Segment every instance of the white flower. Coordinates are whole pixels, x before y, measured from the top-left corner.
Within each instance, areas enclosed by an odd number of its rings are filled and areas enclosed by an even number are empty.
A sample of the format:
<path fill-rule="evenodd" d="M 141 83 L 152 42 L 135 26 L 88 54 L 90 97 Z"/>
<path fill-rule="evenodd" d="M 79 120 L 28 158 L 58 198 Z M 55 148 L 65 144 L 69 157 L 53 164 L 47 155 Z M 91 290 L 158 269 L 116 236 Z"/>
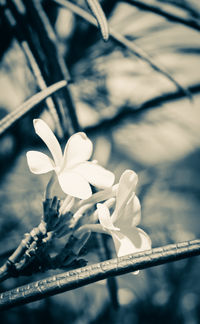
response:
<path fill-rule="evenodd" d="M 36 134 L 42 139 L 47 146 L 53 158 L 54 159 L 49 158 L 47 155 L 37 151 L 31 151 L 27 152 L 27 162 L 31 172 L 38 174 L 42 174 L 54 170 L 57 175 L 59 183 L 63 191 L 68 195 L 82 199 L 88 199 L 92 194 L 90 184 L 100 188 L 104 188 L 112 186 L 114 179 L 114 174 L 95 163 L 88 161 L 92 154 L 93 147 L 92 143 L 86 135 L 85 133 L 81 132 L 75 134 L 70 137 L 64 149 L 64 154 L 62 154 L 61 146 L 53 133 L 47 124 L 42 119 L 35 119 L 33 122 Z"/>
<path fill-rule="evenodd" d="M 102 227 L 102 232 L 106 232 L 112 236 L 114 243 L 116 252 L 118 257 L 123 256 L 129 254 L 151 249 L 151 241 L 148 235 L 141 229 L 137 227 L 141 219 L 141 209 L 139 200 L 135 194 L 135 189 L 138 179 L 136 173 L 130 170 L 126 170 L 122 175 L 119 182 L 119 186 L 117 190 L 116 197 L 116 205 L 113 213 L 111 216 L 108 207 L 104 204 L 97 204 L 98 217 L 100 223 L 99 227 Z"/>

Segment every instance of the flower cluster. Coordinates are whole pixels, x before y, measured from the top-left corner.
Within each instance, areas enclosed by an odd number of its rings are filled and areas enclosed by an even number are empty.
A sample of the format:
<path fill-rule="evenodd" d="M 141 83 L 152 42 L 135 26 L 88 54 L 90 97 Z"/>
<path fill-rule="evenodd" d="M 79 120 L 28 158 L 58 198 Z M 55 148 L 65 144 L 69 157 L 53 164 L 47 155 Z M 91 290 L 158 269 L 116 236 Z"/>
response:
<path fill-rule="evenodd" d="M 91 158 L 92 152 L 92 143 L 86 135 L 85 133 L 81 132 L 72 135 L 66 144 L 63 154 L 59 143 L 52 131 L 44 121 L 40 119 L 35 119 L 33 122 L 36 134 L 42 139 L 48 148 L 52 156 L 53 160 L 45 154 L 37 151 L 31 151 L 27 152 L 27 160 L 30 171 L 36 174 L 41 174 L 49 172 L 53 170 L 56 172 L 59 183 L 64 193 L 82 199 L 88 199 L 92 194 L 91 188 L 89 184 L 91 184 L 99 188 L 110 187 L 114 181 L 114 177 L 113 173 L 105 169 L 94 162 L 87 161 Z"/>
<path fill-rule="evenodd" d="M 116 252 L 118 257 L 137 252 L 147 250 L 151 248 L 151 241 L 148 235 L 141 229 L 137 227 L 141 219 L 141 208 L 139 200 L 135 193 L 138 180 L 137 174 L 131 170 L 126 170 L 121 176 L 118 184 L 114 185 L 114 174 L 96 163 L 97 162 L 88 161 L 91 157 L 93 148 L 92 143 L 84 132 L 80 132 L 71 136 L 66 144 L 63 155 L 60 145 L 52 131 L 44 121 L 37 118 L 34 122 L 34 127 L 37 134 L 44 142 L 50 151 L 52 158 L 38 151 L 31 151 L 27 152 L 27 162 L 32 173 L 39 174 L 46 173 L 52 171 L 56 173 L 59 184 L 66 196 L 60 208 L 60 218 L 62 220 L 55 229 L 56 235 L 61 236 L 67 234 L 72 230 L 75 237 L 79 238 L 91 231 L 109 234 L 113 240 Z M 93 194 L 90 184 L 102 190 Z M 65 217 L 71 213 L 71 217 Z M 62 223 L 64 218 L 65 224 Z"/>
<path fill-rule="evenodd" d="M 112 236 L 114 243 L 116 251 L 118 257 L 132 253 L 143 251 L 151 248 L 151 241 L 148 235 L 141 229 L 136 226 L 140 223 L 141 217 L 141 208 L 140 203 L 138 198 L 135 194 L 135 190 L 138 178 L 135 172 L 130 170 L 126 170 L 122 175 L 119 182 L 119 186 L 116 193 L 116 203 L 114 211 L 111 216 L 108 207 L 104 204 L 97 204 L 98 216 L 100 224 L 99 226 L 109 234 Z"/>
<path fill-rule="evenodd" d="M 130 170 L 126 170 L 121 176 L 118 184 L 111 188 L 100 192 L 86 201 L 89 203 L 91 199 L 97 201 L 97 208 L 96 212 L 99 223 L 94 225 L 88 224 L 84 225 L 79 228 L 78 232 L 82 232 L 89 230 L 96 232 L 110 234 L 113 240 L 117 256 L 120 257 L 129 254 L 151 249 L 151 239 L 143 230 L 137 227 L 141 220 L 141 208 L 139 200 L 135 193 L 138 177 L 134 171 Z M 114 210 L 111 214 L 109 210 L 114 208 Z M 105 202 L 103 203 L 99 203 L 100 200 Z"/>

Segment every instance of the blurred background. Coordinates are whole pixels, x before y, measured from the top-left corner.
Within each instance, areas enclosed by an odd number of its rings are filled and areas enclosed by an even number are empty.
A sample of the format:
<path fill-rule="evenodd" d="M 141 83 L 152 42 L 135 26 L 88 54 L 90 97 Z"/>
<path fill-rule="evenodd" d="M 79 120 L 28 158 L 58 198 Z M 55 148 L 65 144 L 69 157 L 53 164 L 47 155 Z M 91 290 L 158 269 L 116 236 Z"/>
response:
<path fill-rule="evenodd" d="M 108 0 L 100 1 L 108 19 L 110 28 L 118 33 L 135 46 L 133 50 L 144 51 L 152 62 L 167 71 L 185 90 L 178 89 L 175 83 L 133 52 L 127 44 L 120 44 L 111 37 L 107 43 L 102 40 L 100 31 L 56 1 L 30 1 L 30 8 L 27 1 L 1 0 L 0 31 L 0 118 L 5 117 L 42 88 L 24 49 L 29 45 L 47 85 L 71 76 L 69 89 L 72 100 L 66 97 L 70 94 L 60 91 L 53 98 L 57 113 L 53 113 L 45 103 L 39 105 L 8 128 L 0 137 L 0 157 L 1 161 L 0 180 L 0 204 L 1 208 L 0 225 L 0 259 L 1 265 L 19 243 L 24 233 L 28 232 L 40 222 L 43 194 L 49 175 L 39 176 L 31 174 L 27 166 L 25 153 L 32 148 L 39 148 L 44 151 L 44 146 L 35 136 L 32 124 L 33 118 L 40 116 L 52 127 L 64 145 L 68 135 L 75 131 L 78 123 L 94 143 L 94 153 L 93 158 L 116 174 L 116 183 L 124 169 L 131 169 L 137 172 L 139 176 L 138 194 L 142 208 L 142 220 L 141 227 L 151 236 L 153 247 L 200 238 L 199 218 L 200 196 L 200 54 L 200 5 L 198 0 L 160 0 L 126 1 Z M 169 323 L 200 324 L 200 290 L 199 275 L 200 263 L 197 257 L 141 271 L 137 276 L 130 274 L 117 277 L 119 308 L 114 310 L 105 281 L 100 282 L 4 312 L 1 316 L 1 323 L 73 323 L 77 324 L 102 323 L 132 323 L 136 324 Z M 38 35 L 44 34 L 33 9 L 35 5 L 43 20 L 47 20 L 53 31 L 53 41 L 57 50 L 56 55 L 51 47 L 43 48 L 41 44 L 45 43 L 45 36 L 42 41 Z M 1 292 L 60 272 L 50 271 L 45 273 L 24 277 L 10 279 L 1 284 Z M 98 250 L 88 241 L 88 256 L 89 264 L 99 262 Z M 66 105 L 75 105 L 77 118 L 71 124 Z M 66 69 L 59 74 L 56 61 L 57 57 L 62 57 Z M 62 3 L 71 3 L 88 11 L 87 3 L 82 0 L 66 2 Z M 190 90 L 192 101 L 185 93 Z M 15 11 L 18 7 L 18 17 Z"/>

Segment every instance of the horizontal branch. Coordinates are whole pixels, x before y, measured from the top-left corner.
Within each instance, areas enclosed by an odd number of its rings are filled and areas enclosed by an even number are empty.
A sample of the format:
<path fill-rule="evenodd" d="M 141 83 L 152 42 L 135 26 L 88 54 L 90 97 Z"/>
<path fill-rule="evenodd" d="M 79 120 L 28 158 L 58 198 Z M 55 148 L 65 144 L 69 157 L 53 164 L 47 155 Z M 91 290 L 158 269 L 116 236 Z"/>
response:
<path fill-rule="evenodd" d="M 24 304 L 45 298 L 45 297 L 54 295 L 63 292 L 78 288 L 98 281 L 104 279 L 151 267 L 194 256 L 200 255 L 200 239 L 188 241 L 156 248 L 147 251 L 129 255 L 109 260 L 60 274 L 25 285 L 9 291 L 5 292 L 0 295 L 0 310 L 8 309 L 15 306 Z"/>

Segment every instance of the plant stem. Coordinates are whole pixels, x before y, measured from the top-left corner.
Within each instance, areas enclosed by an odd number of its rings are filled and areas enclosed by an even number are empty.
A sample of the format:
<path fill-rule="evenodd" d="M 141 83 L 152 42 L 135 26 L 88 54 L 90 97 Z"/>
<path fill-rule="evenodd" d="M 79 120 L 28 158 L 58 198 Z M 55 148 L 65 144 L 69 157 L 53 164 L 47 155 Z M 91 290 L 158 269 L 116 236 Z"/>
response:
<path fill-rule="evenodd" d="M 21 242 L 17 248 L 8 259 L 2 267 L 0 267 L 0 282 L 1 282 L 10 277 L 14 277 L 18 275 L 18 272 L 22 270 L 22 266 L 23 268 L 25 264 L 26 266 L 26 262 L 28 255 L 26 253 L 29 249 L 36 237 L 38 240 L 47 236 L 46 227 L 46 223 L 42 220 L 39 225 L 37 227 L 33 228 L 31 232 L 24 235 L 24 239 Z"/>
<path fill-rule="evenodd" d="M 139 270 L 187 258 L 194 256 L 200 255 L 200 239 L 183 242 L 160 247 L 154 249 L 109 260 L 60 274 L 28 284 L 6 292 L 3 292 L 0 296 L 0 310 L 7 309 L 15 306 L 24 304 L 51 296 L 63 292 L 78 288 L 100 280 L 115 276 L 120 275 Z"/>

